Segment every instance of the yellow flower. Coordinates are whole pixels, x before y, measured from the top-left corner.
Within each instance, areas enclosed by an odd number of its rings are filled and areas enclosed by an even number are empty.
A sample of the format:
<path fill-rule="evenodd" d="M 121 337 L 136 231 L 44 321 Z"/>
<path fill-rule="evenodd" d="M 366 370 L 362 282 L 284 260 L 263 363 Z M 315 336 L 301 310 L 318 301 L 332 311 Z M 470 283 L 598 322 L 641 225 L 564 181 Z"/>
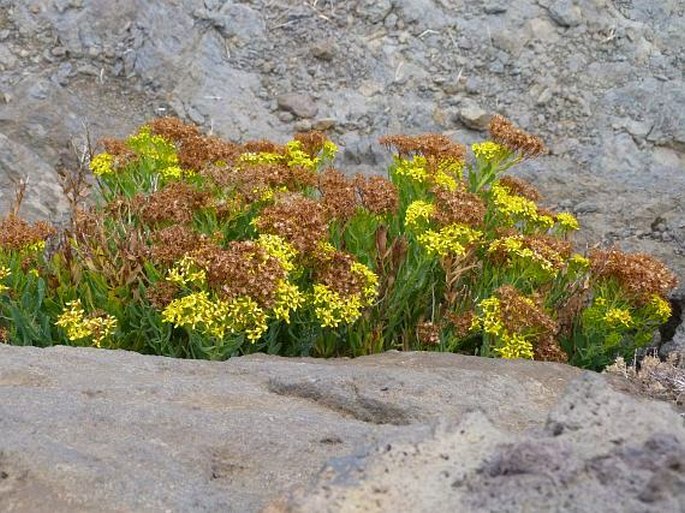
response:
<path fill-rule="evenodd" d="M 587 269 L 590 265 L 590 261 L 585 256 L 575 253 L 569 258 L 569 264 L 581 269 Z"/>
<path fill-rule="evenodd" d="M 297 250 L 293 246 L 278 235 L 264 234 L 260 234 L 257 243 L 271 256 L 277 259 L 286 273 L 287 274 L 291 273 L 295 268 L 294 262 L 298 254 Z"/>
<path fill-rule="evenodd" d="M 452 254 L 463 256 L 466 252 L 467 247 L 481 238 L 483 234 L 479 231 L 465 225 L 459 224 L 452 224 L 442 228 L 438 231 L 428 230 L 418 236 L 417 240 L 422 247 L 430 254 L 436 254 L 442 257 Z"/>
<path fill-rule="evenodd" d="M 435 206 L 431 203 L 420 200 L 416 200 L 410 204 L 407 208 L 405 216 L 405 225 L 412 230 L 420 230 L 423 225 L 428 222 L 435 211 Z"/>
<path fill-rule="evenodd" d="M 576 217 L 571 214 L 566 212 L 556 214 L 556 220 L 562 228 L 566 231 L 575 231 L 580 229 L 580 225 Z"/>
<path fill-rule="evenodd" d="M 276 291 L 276 301 L 272 309 L 274 317 L 282 320 L 289 324 L 290 322 L 290 313 L 301 307 L 305 301 L 305 296 L 296 285 L 283 280 L 278 285 Z"/>
<path fill-rule="evenodd" d="M 104 152 L 95 156 L 91 159 L 90 166 L 91 170 L 95 176 L 102 176 L 113 173 L 112 166 L 114 162 L 114 157 L 108 153 Z"/>
<path fill-rule="evenodd" d="M 103 340 L 113 334 L 117 326 L 117 320 L 113 317 L 109 315 L 103 315 L 91 317 L 87 317 L 79 299 L 73 301 L 67 302 L 66 307 L 63 312 L 59 317 L 55 324 L 65 330 L 70 341 L 76 341 L 87 338 L 92 337 L 94 346 L 100 347 Z"/>
<path fill-rule="evenodd" d="M 360 317 L 363 306 L 360 297 L 356 294 L 346 297 L 342 296 L 325 285 L 321 284 L 315 284 L 310 299 L 319 322 L 322 327 L 336 327 L 342 323 L 352 323 Z"/>
<path fill-rule="evenodd" d="M 0 265 L 0 280 L 3 280 L 7 278 L 11 275 L 11 269 L 8 267 L 1 267 Z M 0 284 L 0 294 L 9 290 L 9 287 L 1 283 Z"/>
<path fill-rule="evenodd" d="M 397 176 L 406 177 L 418 183 L 424 183 L 428 177 L 428 172 L 426 168 L 427 162 L 425 157 L 417 155 L 411 159 L 395 158 L 395 173 Z"/>
<path fill-rule="evenodd" d="M 180 286 L 187 286 L 192 285 L 201 286 L 206 283 L 206 274 L 205 270 L 198 267 L 190 256 L 185 255 L 168 270 L 166 280 L 171 282 Z"/>
<path fill-rule="evenodd" d="M 510 194 L 506 188 L 495 182 L 491 187 L 493 201 L 499 212 L 514 219 L 526 220 L 543 225 L 549 228 L 554 225 L 554 219 L 546 215 L 542 215 L 538 213 L 538 208 L 535 202 L 520 195 Z"/>
<path fill-rule="evenodd" d="M 620 325 L 626 328 L 630 328 L 633 322 L 631 315 L 629 310 L 625 309 L 617 308 L 610 308 L 605 314 L 603 318 L 609 325 L 613 327 L 617 327 Z"/>
<path fill-rule="evenodd" d="M 525 339 L 525 337 L 519 334 L 514 334 L 510 336 L 506 336 L 502 338 L 504 344 L 494 349 L 502 358 L 509 359 L 515 359 L 519 358 L 530 359 L 534 359 L 534 353 L 532 343 Z"/>
<path fill-rule="evenodd" d="M 481 309 L 482 313 L 479 317 L 479 326 L 488 334 L 496 336 L 501 336 L 505 331 L 500 318 L 501 307 L 499 298 L 491 297 L 481 301 L 479 305 Z"/>
<path fill-rule="evenodd" d="M 539 266 L 542 270 L 555 275 L 558 271 L 558 267 L 555 263 L 538 252 L 524 246 L 523 236 L 519 235 L 514 235 L 503 238 L 496 239 L 490 243 L 488 250 L 489 254 L 498 251 L 502 251 L 510 257 L 517 257 L 525 262 L 530 262 Z M 555 255 L 559 258 L 552 257 L 556 260 L 561 262 L 561 256 L 555 252 L 551 255 Z"/>
<path fill-rule="evenodd" d="M 205 290 L 172 301 L 162 312 L 162 320 L 175 326 L 188 328 L 221 339 L 228 333 L 245 333 L 248 339 L 253 342 L 259 339 L 268 328 L 266 314 L 253 299 L 247 296 L 241 296 L 229 301 L 213 300 Z"/>
<path fill-rule="evenodd" d="M 474 143 L 471 147 L 474 154 L 477 158 L 488 162 L 502 159 L 502 158 L 507 156 L 510 152 L 504 147 L 492 141 L 487 141 L 480 143 Z"/>
<path fill-rule="evenodd" d="M 670 303 L 655 293 L 650 299 L 648 305 L 654 312 L 658 318 L 662 322 L 666 322 L 670 317 L 672 312 Z"/>
<path fill-rule="evenodd" d="M 351 266 L 351 271 L 364 279 L 365 283 L 362 292 L 366 307 L 367 306 L 373 303 L 377 296 L 378 292 L 378 282 L 379 284 L 378 276 L 366 266 L 358 262 L 354 262 Z"/>

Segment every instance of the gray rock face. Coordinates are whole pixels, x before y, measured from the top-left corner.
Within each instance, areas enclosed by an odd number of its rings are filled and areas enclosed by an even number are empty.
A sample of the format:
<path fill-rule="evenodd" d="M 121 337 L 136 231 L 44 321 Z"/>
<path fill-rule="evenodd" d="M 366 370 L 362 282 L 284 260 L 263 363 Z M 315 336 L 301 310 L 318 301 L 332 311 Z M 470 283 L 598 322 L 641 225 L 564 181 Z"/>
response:
<path fill-rule="evenodd" d="M 352 360 L 288 359 L 258 355 L 223 362 L 183 361 L 119 351 L 58 347 L 43 349 L 0 345 L 0 510 L 16 513 L 155 512 L 300 512 L 367 511 L 525 511 L 598 511 L 681 511 L 685 498 L 684 423 L 668 404 L 643 402 L 612 390 L 602 377 L 559 364 L 496 360 L 437 353 L 391 353 Z M 622 489 L 620 498 L 608 492 Z M 576 509 L 561 507 L 565 500 Z"/>
<path fill-rule="evenodd" d="M 650 404 L 619 396 L 608 388 L 600 377 L 588 373 L 573 382 L 561 400 L 549 414 L 543 428 L 520 433 L 502 431 L 483 412 L 470 412 L 456 424 L 440 423 L 430 433 L 385 441 L 372 449 L 349 457 L 332 460 L 322 471 L 315 486 L 292 493 L 263 511 L 298 513 L 337 513 L 359 511 L 378 513 L 393 511 L 417 512 L 456 511 L 466 513 L 495 512 L 619 512 L 624 513 L 683 512 L 685 505 L 685 423 L 666 404 Z"/>

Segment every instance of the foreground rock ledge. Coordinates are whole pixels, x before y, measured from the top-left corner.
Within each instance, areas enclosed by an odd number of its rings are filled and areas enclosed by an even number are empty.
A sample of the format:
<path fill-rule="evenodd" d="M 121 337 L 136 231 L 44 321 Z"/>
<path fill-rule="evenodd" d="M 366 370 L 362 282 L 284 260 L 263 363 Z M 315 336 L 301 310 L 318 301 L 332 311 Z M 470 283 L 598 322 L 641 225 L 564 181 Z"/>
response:
<path fill-rule="evenodd" d="M 59 347 L 46 349 L 0 346 L 0 511 L 27 513 L 191 512 L 502 511 L 683 511 L 685 507 L 685 429 L 682 419 L 666 404 L 639 400 L 614 391 L 602 378 L 564 365 L 521 361 L 510 362 L 436 353 L 391 353 L 352 360 L 288 359 L 258 355 L 222 362 L 184 361 L 125 352 Z"/>

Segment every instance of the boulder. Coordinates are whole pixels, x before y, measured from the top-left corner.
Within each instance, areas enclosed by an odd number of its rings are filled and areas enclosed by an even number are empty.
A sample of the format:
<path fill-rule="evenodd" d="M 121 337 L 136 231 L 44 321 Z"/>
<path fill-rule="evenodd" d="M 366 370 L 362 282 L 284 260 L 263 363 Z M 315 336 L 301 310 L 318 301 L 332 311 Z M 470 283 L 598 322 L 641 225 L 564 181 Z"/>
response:
<path fill-rule="evenodd" d="M 648 505 L 666 513 L 682 497 L 680 456 L 683 440 L 682 420 L 664 403 L 642 402 L 614 391 L 599 375 L 584 376 L 580 370 L 560 364 L 486 359 L 451 354 L 391 352 L 371 357 L 323 360 L 255 355 L 218 362 L 179 360 L 127 352 L 68 347 L 38 348 L 0 345 L 0 510 L 16 513 L 165 512 L 351 511 L 372 487 L 386 492 L 373 492 L 390 511 L 427 511 L 428 505 L 455 504 L 452 493 L 472 512 L 529 496 L 532 504 L 554 504 L 546 495 L 569 497 L 572 492 L 582 506 L 588 493 L 604 494 L 610 485 L 625 485 L 631 465 L 646 464 L 639 474 Z M 401 504 L 402 497 L 421 490 L 420 498 L 435 492 L 435 499 Z M 595 467 L 580 471 L 583 463 L 594 462 Z"/>

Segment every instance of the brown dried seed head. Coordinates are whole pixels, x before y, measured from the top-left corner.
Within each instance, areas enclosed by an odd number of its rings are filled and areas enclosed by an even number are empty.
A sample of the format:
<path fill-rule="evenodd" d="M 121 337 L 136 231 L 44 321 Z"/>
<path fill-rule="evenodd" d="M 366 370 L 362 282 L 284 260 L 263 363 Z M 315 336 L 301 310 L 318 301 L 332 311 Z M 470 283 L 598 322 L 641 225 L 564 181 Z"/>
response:
<path fill-rule="evenodd" d="M 463 224 L 476 228 L 482 225 L 485 218 L 486 208 L 484 202 L 478 195 L 470 193 L 462 189 L 458 189 L 454 191 L 450 191 L 440 187 L 435 187 L 432 191 L 436 199 L 436 209 L 432 217 L 439 225 L 444 226 L 455 224 Z"/>
<path fill-rule="evenodd" d="M 419 154 L 429 159 L 433 158 L 439 161 L 456 161 L 463 162 L 466 157 L 466 149 L 463 145 L 455 143 L 445 136 L 440 134 L 429 133 L 415 136 L 398 135 L 381 137 L 379 141 L 382 145 L 395 148 L 401 156 L 405 157 L 414 154 Z"/>
<path fill-rule="evenodd" d="M 302 149 L 312 157 L 317 156 L 322 149 L 324 145 L 329 139 L 325 134 L 319 131 L 309 131 L 307 132 L 302 132 L 298 133 L 294 136 L 294 140 L 298 141 L 302 144 Z"/>
<path fill-rule="evenodd" d="M 515 288 L 509 285 L 505 285 L 500 287 L 496 290 L 496 294 L 499 298 L 501 302 L 501 318 L 503 326 L 511 333 L 521 333 L 527 330 L 534 330 L 539 336 L 556 333 L 557 325 L 553 319 L 545 312 L 539 298 L 528 298 L 524 296 Z"/>
<path fill-rule="evenodd" d="M 360 174 L 356 174 L 354 182 L 361 201 L 361 205 L 372 213 L 378 215 L 384 215 L 396 212 L 399 200 L 397 189 L 394 184 L 385 178 L 380 176 L 372 176 L 366 177 Z"/>
<path fill-rule="evenodd" d="M 47 222 L 39 221 L 32 225 L 25 220 L 13 214 L 10 214 L 0 220 L 0 247 L 9 250 L 19 251 L 39 242 L 45 241 L 50 237 L 56 233 L 55 228 Z"/>
<path fill-rule="evenodd" d="M 185 255 L 194 251 L 208 243 L 207 238 L 195 232 L 187 226 L 183 225 L 173 225 L 151 233 L 152 245 L 150 252 L 152 260 L 165 266 L 170 266 L 175 262 L 179 260 Z"/>
<path fill-rule="evenodd" d="M 298 194 L 290 194 L 279 197 L 276 203 L 263 209 L 255 224 L 260 233 L 279 235 L 289 242 L 301 253 L 305 254 L 314 252 L 320 242 L 326 239 L 328 235 L 328 229 L 327 214 L 323 206 L 318 202 Z"/>
<path fill-rule="evenodd" d="M 416 331 L 417 338 L 421 344 L 429 346 L 434 346 L 439 344 L 440 340 L 440 328 L 436 325 L 429 321 L 428 321 L 417 324 Z"/>
<path fill-rule="evenodd" d="M 208 244 L 190 254 L 191 258 L 202 268 L 206 271 L 208 285 L 225 299 L 233 299 L 239 296 L 247 296 L 252 298 L 264 308 L 268 308 L 273 305 L 278 284 L 285 278 L 285 272 L 277 258 L 269 255 L 263 248 L 253 241 L 232 241 L 227 248 L 223 249 L 216 245 Z"/>
<path fill-rule="evenodd" d="M 315 281 L 327 286 L 342 296 L 346 297 L 356 294 L 361 293 L 365 285 L 363 277 L 358 274 L 353 272 L 351 266 L 358 260 L 352 255 L 340 251 L 336 251 L 332 253 L 317 253 L 315 257 L 316 264 L 315 277 Z"/>
<path fill-rule="evenodd" d="M 590 253 L 591 271 L 593 278 L 614 278 L 636 300 L 640 302 L 648 301 L 652 295 L 657 294 L 664 298 L 677 284 L 677 278 L 661 261 L 649 255 L 642 253 L 625 253 L 616 249 L 609 250 L 595 250 Z"/>
<path fill-rule="evenodd" d="M 145 296 L 152 306 L 158 310 L 162 310 L 174 300 L 178 290 L 177 286 L 175 284 L 165 280 L 161 280 L 156 282 L 147 288 L 145 292 Z"/>
<path fill-rule="evenodd" d="M 200 191 L 185 182 L 171 182 L 161 189 L 149 195 L 138 195 L 132 199 L 132 208 L 146 224 L 152 225 L 167 222 L 186 224 L 191 221 L 195 212 L 208 204 L 210 196 L 208 191 Z"/>
<path fill-rule="evenodd" d="M 567 363 L 568 359 L 568 355 L 566 353 L 561 347 L 555 336 L 551 334 L 547 334 L 539 339 L 534 346 L 534 359 L 540 361 L 549 361 L 563 363 Z"/>
<path fill-rule="evenodd" d="M 494 115 L 491 120 L 488 128 L 492 139 L 496 142 L 514 151 L 520 152 L 523 157 L 529 158 L 533 158 L 543 154 L 547 151 L 545 146 L 541 139 L 528 133 L 521 129 L 514 126 L 511 121 L 500 115 Z"/>
<path fill-rule="evenodd" d="M 272 153 L 282 155 L 285 153 L 285 146 L 277 144 L 267 140 L 262 139 L 258 140 L 254 140 L 245 142 L 243 146 L 243 151 L 250 153 Z"/>
<path fill-rule="evenodd" d="M 330 167 L 318 175 L 318 188 L 321 194 L 321 203 L 331 219 L 336 219 L 344 223 L 354 216 L 357 210 L 358 206 L 354 182 L 346 177 L 339 171 Z"/>
<path fill-rule="evenodd" d="M 450 312 L 446 314 L 446 318 L 450 325 L 453 327 L 455 335 L 459 338 L 463 338 L 467 336 L 471 330 L 471 328 L 475 315 L 472 309 L 461 314 L 457 314 Z"/>
<path fill-rule="evenodd" d="M 539 201 L 542 198 L 539 192 L 532 184 L 525 180 L 517 177 L 507 175 L 500 178 L 498 183 L 502 186 L 511 194 L 518 195 L 535 202 Z"/>

